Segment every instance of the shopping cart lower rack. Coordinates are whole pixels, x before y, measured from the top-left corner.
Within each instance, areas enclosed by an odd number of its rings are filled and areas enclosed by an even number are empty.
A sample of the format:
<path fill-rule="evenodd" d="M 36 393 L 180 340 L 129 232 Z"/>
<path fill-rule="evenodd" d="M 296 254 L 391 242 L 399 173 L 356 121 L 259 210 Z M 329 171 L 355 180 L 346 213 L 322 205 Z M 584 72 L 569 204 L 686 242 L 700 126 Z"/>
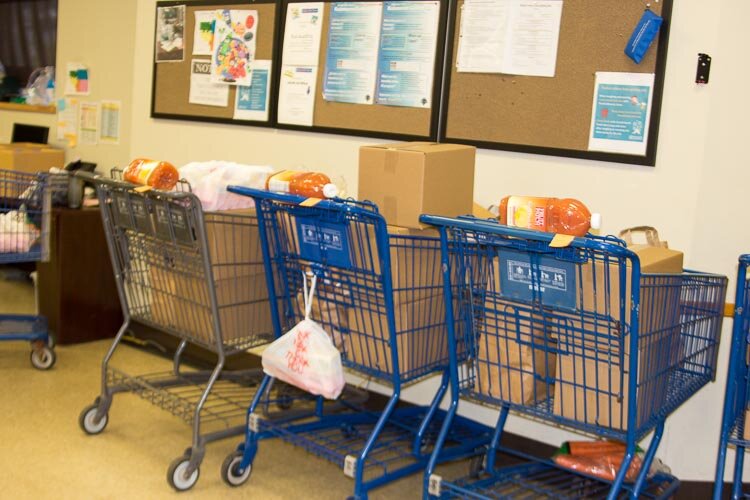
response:
<path fill-rule="evenodd" d="M 51 200 L 57 185 L 49 174 L 32 174 L 7 170 L 0 170 L 0 264 L 9 264 L 44 261 L 48 259 L 49 249 Z M 36 315 L 0 314 L 0 341 L 29 341 L 32 347 L 31 362 L 34 367 L 44 371 L 55 365 L 54 339 L 48 330 L 46 318 Z"/>
<path fill-rule="evenodd" d="M 192 428 L 192 445 L 170 465 L 167 482 L 178 491 L 190 489 L 197 481 L 206 443 L 244 432 L 246 408 L 256 394 L 261 376 L 261 370 L 228 371 L 223 368 L 227 357 L 267 342 L 272 338 L 271 315 L 257 232 L 257 220 L 253 213 L 204 213 L 197 197 L 189 192 L 140 191 L 132 184 L 79 171 L 75 175 L 96 185 L 104 228 L 124 317 L 124 321 L 102 362 L 100 396 L 80 414 L 79 424 L 87 434 L 99 434 L 105 429 L 113 396 L 120 393 L 136 394 L 186 421 Z M 181 340 L 174 356 L 172 369 L 167 372 L 136 374 L 111 366 L 112 357 L 133 320 L 172 334 Z M 273 391 L 267 386 L 260 405 L 268 414 L 289 407 L 300 394 L 278 383 Z M 188 343 L 201 347 L 216 355 L 215 366 L 209 370 L 195 370 L 183 366 L 182 358 Z"/>
<path fill-rule="evenodd" d="M 303 319 L 302 296 L 303 280 L 315 279 L 317 284 L 311 317 L 325 328 L 342 355 L 343 365 L 378 382 L 392 385 L 392 393 L 382 409 L 376 411 L 350 406 L 336 413 L 328 412 L 320 398 L 315 413 L 306 419 L 270 420 L 255 412 L 261 400 L 258 394 L 248 410 L 248 431 L 244 441 L 225 461 L 222 474 L 228 484 L 236 487 L 247 481 L 262 438 L 277 437 L 341 466 L 345 475 L 354 479 L 354 498 L 365 499 L 371 489 L 424 469 L 446 412 L 438 408 L 448 388 L 448 359 L 438 240 L 435 236 L 387 234 L 385 221 L 372 204 L 340 200 L 320 200 L 310 204 L 301 197 L 230 186 L 229 191 L 255 198 L 269 293 L 280 300 L 270 302 L 283 313 L 271 315 L 285 320 L 274 324 L 277 337 Z M 442 461 L 466 457 L 489 436 L 489 429 L 467 419 L 457 419 L 437 460 Z M 400 408 L 402 386 L 431 374 L 442 374 L 440 385 L 429 406 Z M 273 379 L 265 377 L 259 393 Z"/>
<path fill-rule="evenodd" d="M 747 272 L 750 261 L 750 253 L 740 256 L 739 261 L 735 294 L 734 320 L 722 422 L 720 436 L 713 496 L 714 500 L 721 500 L 724 483 L 724 470 L 729 446 L 736 447 L 732 492 L 732 499 L 747 498 L 748 494 L 743 493 L 743 469 L 745 452 L 750 446 L 750 410 L 747 405 L 750 400 L 750 361 L 747 355 L 750 344 L 750 283 Z"/>
<path fill-rule="evenodd" d="M 580 237 L 561 249 L 551 244 L 554 235 L 514 228 L 469 217 L 456 219 L 422 215 L 422 221 L 440 228 L 449 350 L 451 354 L 461 347 L 467 351 L 466 359 L 450 354 L 450 374 L 452 403 L 425 474 L 424 498 L 669 498 L 680 484 L 674 476 L 651 469 L 668 415 L 714 378 L 727 281 L 723 276 L 686 271 L 674 274 L 642 274 L 639 257 L 616 238 Z M 535 457 L 502 445 L 502 437 L 510 410 L 541 420 L 626 443 L 623 460 L 612 481 L 571 471 L 547 457 Z M 435 466 L 461 400 L 465 398 L 500 409 L 494 432 L 474 461 L 475 466 L 469 476 L 455 480 L 435 475 Z M 638 455 L 641 465 L 635 481 L 626 480 L 626 474 Z M 653 430 L 653 436 L 645 453 L 636 452 L 636 444 Z M 499 465 L 503 454 L 513 460 L 513 465 Z"/>

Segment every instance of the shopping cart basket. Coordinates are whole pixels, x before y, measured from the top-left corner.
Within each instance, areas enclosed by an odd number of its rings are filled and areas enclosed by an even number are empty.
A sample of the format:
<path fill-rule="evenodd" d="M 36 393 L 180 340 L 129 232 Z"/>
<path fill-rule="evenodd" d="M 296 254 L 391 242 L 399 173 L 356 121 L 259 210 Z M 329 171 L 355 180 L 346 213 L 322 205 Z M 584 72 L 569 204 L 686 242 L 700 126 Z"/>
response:
<path fill-rule="evenodd" d="M 257 220 L 253 213 L 203 212 L 198 198 L 188 191 L 166 192 L 151 190 L 115 179 L 79 172 L 76 176 L 96 185 L 105 233 L 116 280 L 124 321 L 102 362 L 100 396 L 80 414 L 79 424 L 87 434 L 99 434 L 106 427 L 113 395 L 125 392 L 134 393 L 192 424 L 192 445 L 168 467 L 168 483 L 177 490 L 187 490 L 197 482 L 206 443 L 243 432 L 246 409 L 255 394 L 262 373 L 259 369 L 231 371 L 223 370 L 227 357 L 272 340 L 271 315 L 257 231 Z M 109 364 L 132 319 L 181 338 L 174 357 L 172 370 L 165 373 L 130 374 Z M 211 370 L 192 370 L 182 366 L 182 356 L 188 344 L 198 345 L 216 355 L 216 366 Z M 285 408 L 291 404 L 292 394 L 286 392 L 272 397 L 267 393 L 264 402 L 274 401 Z"/>
<path fill-rule="evenodd" d="M 439 258 L 439 240 L 435 237 L 387 234 L 384 219 L 373 204 L 339 200 L 306 200 L 302 197 L 231 186 L 229 191 L 255 198 L 270 295 L 279 297 L 283 312 L 271 316 L 286 320 L 274 325 L 278 336 L 303 318 L 299 292 L 306 275 L 317 276 L 315 300 L 320 311 L 316 319 L 331 336 L 342 357 L 344 366 L 378 382 L 391 385 L 393 390 L 384 408 L 376 411 L 355 407 L 334 414 L 326 412 L 321 398 L 316 414 L 304 421 L 283 422 L 264 419 L 254 411 L 260 398 L 255 398 L 248 411 L 248 430 L 245 441 L 225 461 L 224 476 L 234 487 L 246 481 L 258 448 L 258 439 L 278 437 L 343 467 L 344 474 L 354 479 L 354 498 L 366 499 L 369 490 L 407 475 L 423 470 L 444 414 L 438 407 L 446 392 L 448 359 Z M 466 456 L 487 436 L 488 428 L 460 418 L 439 458 L 445 460 Z M 439 390 L 428 407 L 397 407 L 403 385 L 435 373 L 443 373 Z M 260 387 L 270 382 L 267 376 Z"/>
<path fill-rule="evenodd" d="M 750 391 L 750 361 L 748 357 L 750 338 L 750 280 L 748 280 L 747 270 L 750 263 L 750 253 L 740 256 L 736 283 L 734 319 L 723 414 L 714 487 L 714 499 L 720 500 L 722 496 L 727 449 L 732 444 L 735 448 L 735 466 L 733 478 L 732 499 L 748 497 L 743 492 L 742 486 L 744 455 L 745 451 L 750 445 L 750 428 L 748 403 Z"/>
<path fill-rule="evenodd" d="M 49 250 L 51 200 L 55 186 L 49 174 L 33 174 L 7 170 L 0 170 L 0 264 L 9 264 L 44 261 L 48 260 Z M 46 318 L 36 315 L 0 314 L 0 341 L 9 341 L 22 340 L 31 342 L 31 363 L 36 369 L 47 370 L 55 364 L 56 359 L 53 336 L 49 333 Z"/>
<path fill-rule="evenodd" d="M 453 405 L 442 431 L 447 433 L 460 397 L 500 408 L 494 435 L 483 450 L 469 476 L 453 481 L 434 474 L 435 459 L 426 468 L 424 495 L 451 498 L 617 498 L 622 497 L 667 498 L 676 490 L 680 481 L 665 472 L 649 473 L 663 431 L 666 417 L 714 377 L 727 279 L 722 276 L 692 272 L 677 274 L 642 274 L 638 256 L 615 238 L 575 238 L 568 246 L 556 247 L 554 235 L 504 226 L 490 220 L 422 216 L 421 221 L 440 227 L 444 272 L 449 286 L 445 286 L 450 346 L 464 344 L 469 356 L 465 364 L 451 354 L 451 381 Z M 626 443 L 626 454 L 613 482 L 564 469 L 548 458 L 539 458 L 502 446 L 501 440 L 509 409 L 551 423 Z M 625 475 L 636 454 L 636 444 L 650 432 L 655 431 L 636 480 L 626 484 Z M 498 451 L 517 460 L 509 467 L 497 466 Z M 443 444 L 441 433 L 434 452 L 438 455 Z"/>

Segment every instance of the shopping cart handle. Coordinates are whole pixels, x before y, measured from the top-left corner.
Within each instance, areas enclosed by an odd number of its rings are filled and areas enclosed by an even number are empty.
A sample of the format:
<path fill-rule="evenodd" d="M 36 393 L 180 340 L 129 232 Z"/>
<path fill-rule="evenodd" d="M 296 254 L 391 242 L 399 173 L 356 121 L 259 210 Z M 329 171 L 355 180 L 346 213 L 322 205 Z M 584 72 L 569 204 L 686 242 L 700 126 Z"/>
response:
<path fill-rule="evenodd" d="M 229 192 L 258 199 L 268 200 L 295 205 L 302 203 L 308 198 L 300 195 L 280 193 L 264 190 L 235 185 L 230 185 L 226 187 Z M 369 208 L 364 206 L 360 207 L 349 204 L 346 200 L 334 199 L 320 199 L 314 206 L 327 209 L 350 210 L 360 208 Z"/>
<path fill-rule="evenodd" d="M 477 231 L 502 236 L 542 242 L 548 245 L 555 236 L 555 234 L 504 225 L 495 221 L 467 216 L 462 216 L 456 218 L 425 214 L 420 216 L 420 222 L 440 227 L 456 228 L 471 231 Z M 634 260 L 638 259 L 637 255 L 628 249 L 617 240 L 608 237 L 584 238 L 576 236 L 569 246 L 572 247 L 603 251 L 613 256 L 620 256 Z"/>

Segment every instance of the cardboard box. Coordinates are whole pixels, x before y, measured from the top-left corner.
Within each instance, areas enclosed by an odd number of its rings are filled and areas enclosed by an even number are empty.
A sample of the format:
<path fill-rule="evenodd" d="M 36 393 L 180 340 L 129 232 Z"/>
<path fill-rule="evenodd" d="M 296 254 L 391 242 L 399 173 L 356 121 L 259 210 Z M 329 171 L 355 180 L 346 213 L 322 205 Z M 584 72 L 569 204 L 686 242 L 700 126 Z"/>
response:
<path fill-rule="evenodd" d="M 474 167 L 476 147 L 471 146 L 422 142 L 405 143 L 365 146 L 360 147 L 358 193 L 359 199 L 375 202 L 389 224 L 412 228 L 425 228 L 419 221 L 419 215 L 424 214 L 455 216 L 471 214 L 473 206 Z"/>
<path fill-rule="evenodd" d="M 208 286 L 205 280 L 169 272 L 157 272 L 152 267 L 151 278 L 151 318 L 156 324 L 171 328 L 190 337 L 211 344 L 215 344 L 212 312 L 208 292 Z M 254 335 L 271 334 L 273 330 L 269 300 L 264 275 L 240 275 L 230 278 L 215 279 L 215 287 L 224 344 L 244 339 Z"/>
<path fill-rule="evenodd" d="M 409 377 L 427 366 L 441 362 L 447 362 L 447 330 L 445 324 L 445 314 L 444 299 L 441 294 L 414 301 L 395 304 L 395 321 L 399 368 L 402 376 Z M 360 365 L 389 374 L 394 373 L 389 340 L 390 336 L 385 312 L 370 311 L 359 308 L 351 308 L 349 312 L 349 325 L 350 333 L 344 339 L 344 354 L 348 360 Z"/>
<path fill-rule="evenodd" d="M 65 154 L 64 150 L 54 148 L 44 144 L 26 143 L 13 143 L 9 144 L 0 144 L 0 169 L 12 170 L 29 173 L 46 172 L 52 167 L 64 168 L 65 164 Z"/>
<path fill-rule="evenodd" d="M 750 440 L 750 410 L 746 410 L 745 415 L 744 430 L 743 434 L 742 439 L 746 440 Z"/>
<path fill-rule="evenodd" d="M 542 320 L 506 301 L 488 299 L 485 304 L 483 335 L 477 339 L 478 345 L 475 365 L 477 374 L 474 391 L 507 402 L 517 404 L 535 404 L 545 400 L 552 394 L 555 371 L 556 347 L 545 335 Z"/>
<path fill-rule="evenodd" d="M 206 212 L 204 215 L 208 249 L 215 279 L 222 279 L 240 275 L 264 274 L 263 259 L 258 226 L 254 209 L 237 210 L 216 212 Z"/>
<path fill-rule="evenodd" d="M 627 342 L 623 344 L 600 334 L 594 325 L 586 325 L 583 336 L 588 340 L 580 341 L 581 336 L 571 337 L 559 336 L 553 413 L 578 421 L 610 427 L 627 431 L 627 418 L 629 367 L 629 346 Z M 641 425 L 645 419 L 657 412 L 666 404 L 669 390 L 669 373 L 678 367 L 680 356 L 680 325 L 676 324 L 670 328 L 653 333 L 640 339 L 638 363 L 637 425 Z"/>
<path fill-rule="evenodd" d="M 443 279 L 441 265 L 439 234 L 434 228 L 416 229 L 388 225 L 387 230 L 390 236 L 390 263 L 392 284 L 394 291 L 394 299 L 398 302 L 407 302 L 442 293 Z M 374 273 L 380 274 L 380 261 L 374 228 L 375 226 L 367 225 L 367 234 L 358 234 L 352 240 L 352 250 L 357 268 L 372 269 Z M 371 278 L 361 278 L 358 272 L 357 281 L 368 288 L 374 286 Z M 361 257 L 365 262 L 357 262 Z"/>

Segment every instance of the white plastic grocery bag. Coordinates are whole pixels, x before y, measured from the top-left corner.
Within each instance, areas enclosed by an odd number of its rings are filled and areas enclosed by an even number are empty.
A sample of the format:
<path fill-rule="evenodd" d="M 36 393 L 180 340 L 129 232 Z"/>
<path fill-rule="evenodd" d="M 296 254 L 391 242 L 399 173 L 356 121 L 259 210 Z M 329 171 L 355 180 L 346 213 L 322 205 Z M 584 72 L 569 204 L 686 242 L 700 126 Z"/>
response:
<path fill-rule="evenodd" d="M 340 353 L 333 344 L 329 336 L 319 324 L 309 319 L 312 306 L 312 301 L 317 276 L 313 276 L 310 290 L 308 295 L 306 276 L 304 280 L 305 319 L 294 326 L 291 330 L 269 345 L 262 354 L 262 365 L 265 373 L 315 395 L 321 395 L 329 399 L 336 399 L 343 390 L 345 383 Z"/>

